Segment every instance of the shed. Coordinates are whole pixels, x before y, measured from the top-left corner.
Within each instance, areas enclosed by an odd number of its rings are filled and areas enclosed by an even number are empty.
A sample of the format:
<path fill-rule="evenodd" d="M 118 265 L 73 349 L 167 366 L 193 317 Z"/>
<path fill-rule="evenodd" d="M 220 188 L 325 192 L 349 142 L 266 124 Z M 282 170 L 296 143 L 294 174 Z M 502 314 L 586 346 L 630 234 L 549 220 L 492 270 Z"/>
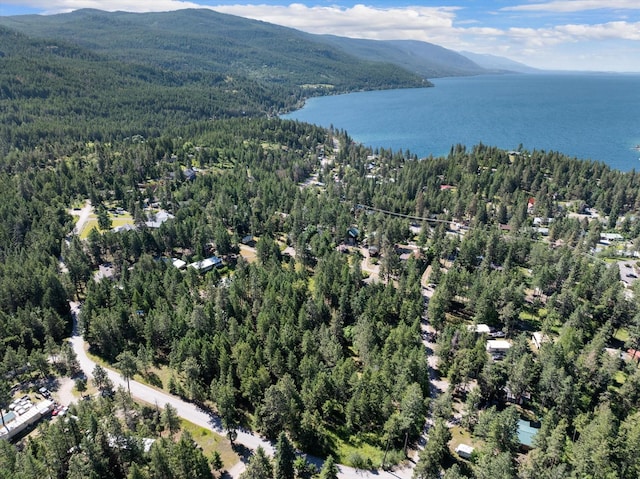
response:
<path fill-rule="evenodd" d="M 456 454 L 460 457 L 464 459 L 471 459 L 472 455 L 474 451 L 474 447 L 471 446 L 466 444 L 459 444 L 455 449 Z"/>
<path fill-rule="evenodd" d="M 178 269 L 182 269 L 186 266 L 186 262 L 178 258 L 173 258 L 172 261 L 172 265 L 176 268 Z"/>
<path fill-rule="evenodd" d="M 549 336 L 544 333 L 540 331 L 537 331 L 532 334 L 532 341 L 536 349 L 540 349 L 543 343 L 550 342 L 550 340 Z"/>

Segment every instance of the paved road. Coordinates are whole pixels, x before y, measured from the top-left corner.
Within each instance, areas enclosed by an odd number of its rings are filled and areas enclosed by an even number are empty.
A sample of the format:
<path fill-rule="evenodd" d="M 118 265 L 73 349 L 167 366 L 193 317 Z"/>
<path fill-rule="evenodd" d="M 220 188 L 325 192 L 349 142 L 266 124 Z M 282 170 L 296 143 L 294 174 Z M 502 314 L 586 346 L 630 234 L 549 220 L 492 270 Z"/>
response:
<path fill-rule="evenodd" d="M 168 403 L 174 407 L 180 417 L 197 425 L 221 434 L 225 435 L 218 417 L 202 410 L 198 406 L 134 380 L 131 380 L 129 385 L 132 396 L 137 399 L 152 404 L 157 404 L 161 409 Z M 409 467 L 395 471 L 361 471 L 341 465 L 338 477 L 342 479 L 408 479 L 412 477 L 413 468 Z M 92 377 L 91 373 L 96 364 L 86 355 L 85 343 L 77 328 L 77 315 L 79 311 L 78 303 L 70 303 L 74 321 L 73 335 L 70 341 L 76 354 L 79 365 L 88 378 Z M 261 445 L 269 455 L 273 455 L 274 449 L 273 444 L 254 434 L 238 431 L 238 436 L 236 442 L 252 450 Z M 117 372 L 106 368 L 109 377 L 116 388 L 120 386 L 126 388 L 127 384 Z M 240 462 L 227 471 L 232 478 L 238 478 L 245 468 L 244 462 Z M 321 464 L 322 460 L 315 458 L 309 458 L 312 463 Z"/>

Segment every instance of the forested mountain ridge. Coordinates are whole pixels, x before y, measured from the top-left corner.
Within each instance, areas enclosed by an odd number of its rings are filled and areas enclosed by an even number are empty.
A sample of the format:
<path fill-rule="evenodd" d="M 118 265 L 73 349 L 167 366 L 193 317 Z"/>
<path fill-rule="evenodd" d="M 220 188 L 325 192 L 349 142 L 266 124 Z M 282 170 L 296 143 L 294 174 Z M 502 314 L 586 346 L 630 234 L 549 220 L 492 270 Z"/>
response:
<path fill-rule="evenodd" d="M 272 115 L 299 106 L 304 98 L 318 94 L 368 89 L 427 86 L 425 79 L 388 63 L 362 61 L 325 45 L 310 41 L 300 32 L 204 10 L 189 10 L 158 14 L 110 13 L 92 10 L 80 10 L 67 15 L 2 17 L 0 21 L 11 28 L 0 27 L 1 50 L 0 65 L 0 151 L 8 152 L 11 147 L 33 146 L 44 139 L 49 143 L 58 138 L 87 138 L 101 140 L 150 133 L 159 134 L 169 128 L 193 121 L 222 117 Z"/>
<path fill-rule="evenodd" d="M 426 79 L 383 61 L 364 61 L 338 49 L 332 48 L 296 30 L 203 9 L 192 9 L 158 13 L 107 12 L 83 9 L 66 14 L 46 16 L 35 15 L 2 17 L 0 24 L 39 38 L 65 39 L 85 48 L 125 62 L 152 66 L 166 71 L 183 72 L 213 72 L 223 75 L 235 75 L 263 82 L 282 84 L 290 88 L 308 86 L 339 92 L 363 89 L 420 86 L 429 85 Z"/>

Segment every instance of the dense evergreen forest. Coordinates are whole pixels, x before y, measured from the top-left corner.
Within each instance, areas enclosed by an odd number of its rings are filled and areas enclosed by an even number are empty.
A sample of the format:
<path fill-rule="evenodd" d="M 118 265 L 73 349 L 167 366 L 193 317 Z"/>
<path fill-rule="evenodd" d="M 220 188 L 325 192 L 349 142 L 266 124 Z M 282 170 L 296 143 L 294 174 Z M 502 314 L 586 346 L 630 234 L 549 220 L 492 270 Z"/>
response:
<path fill-rule="evenodd" d="M 580 161 L 547 151 L 504 151 L 481 144 L 470 150 L 454 145 L 447 157 L 418 159 L 409 152 L 374 151 L 354 143 L 346 132 L 266 117 L 265 110 L 283 107 L 238 83 L 238 93 L 257 106 L 243 115 L 185 113 L 202 92 L 199 85 L 209 74 L 174 83 L 181 76 L 153 77 L 159 71 L 117 63 L 69 44 L 31 39 L 4 29 L 0 34 L 21 41 L 2 44 L 2 116 L 16 120 L 2 123 L 0 245 L 0 405 L 7 406 L 23 385 L 79 371 L 67 341 L 72 321 L 69 301 L 81 301 L 80 326 L 92 352 L 131 379 L 135 376 L 218 413 L 225 430 L 252 429 L 277 442 L 274 461 L 256 451 L 243 477 L 312 477 L 317 471 L 292 457 L 293 447 L 329 459 L 318 477 L 335 477 L 333 458 L 361 469 L 395 465 L 414 453 L 416 478 L 636 478 L 640 472 L 637 456 L 640 376 L 635 351 L 640 342 L 640 312 L 633 272 L 621 279 L 620 264 L 637 273 L 640 200 L 640 179 L 635 172 L 620 173 L 600 163 Z M 45 423 L 17 445 L 0 442 L 1 477 L 113 478 L 210 477 L 221 470 L 220 457 L 205 457 L 189 432 L 179 432 L 175 411 L 133 404 L 127 391 L 121 391 L 72 405 L 66 418 Z M 89 200 L 99 225 L 86 234 L 72 235 L 74 210 Z M 487 334 L 474 332 L 478 325 L 488 325 L 492 334 L 507 339 L 510 347 L 504 355 L 486 353 Z M 521 417 L 540 425 L 530 450 L 523 449 L 517 433 Z M 222 263 L 204 274 L 193 267 L 177 268 L 175 258 L 191 264 L 215 255 Z M 474 444 L 470 459 L 453 452 L 460 441 Z M 131 227 L 111 229 L 117 216 L 127 212 Z M 230 95 L 219 96 L 226 113 L 237 107 Z M 160 225 L 147 221 L 162 211 L 171 215 Z M 110 108 L 102 104 L 104 92 L 117 92 Z M 546 338 L 536 348 L 529 339 L 534 331 Z M 175 90 L 175 103 L 165 104 L 165 92 Z M 94 386 L 103 391 L 105 384 L 94 371 Z M 94 274 L 108 263 L 109 278 Z M 156 439 L 150 448 L 142 447 L 146 438 Z M 427 443 L 415 453 L 424 433 Z M 162 111 L 176 116 L 159 120 Z M 435 381 L 447 387 L 435 392 Z M 135 98 L 148 105 L 137 109 Z"/>

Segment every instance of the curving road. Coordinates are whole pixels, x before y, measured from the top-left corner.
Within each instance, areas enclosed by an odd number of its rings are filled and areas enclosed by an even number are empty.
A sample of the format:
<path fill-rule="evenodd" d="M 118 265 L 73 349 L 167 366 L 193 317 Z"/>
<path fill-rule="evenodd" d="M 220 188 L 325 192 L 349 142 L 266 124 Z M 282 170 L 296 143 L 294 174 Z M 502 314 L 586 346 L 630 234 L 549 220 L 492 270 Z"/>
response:
<path fill-rule="evenodd" d="M 131 379 L 129 385 L 132 396 L 137 399 L 163 408 L 167 403 L 174 407 L 181 418 L 225 436 L 225 432 L 222 428 L 220 420 L 217 416 L 204 411 L 194 404 L 153 388 Z M 338 478 L 344 479 L 411 479 L 413 471 L 413 463 L 409 467 L 392 471 L 361 471 L 340 464 Z M 79 333 L 77 326 L 77 317 L 79 310 L 79 304 L 71 301 L 70 305 L 74 321 L 73 334 L 70 340 L 77 357 L 80 367 L 88 378 L 92 377 L 91 373 L 97 364 L 87 356 L 84 339 Z M 254 434 L 238 431 L 238 436 L 235 442 L 252 450 L 261 445 L 269 455 L 273 455 L 274 448 L 272 443 Z M 126 389 L 127 385 L 118 372 L 105 368 L 110 379 L 116 388 L 122 386 Z M 238 478 L 245 468 L 245 464 L 241 461 L 227 471 L 232 478 Z M 316 458 L 308 457 L 311 463 L 321 464 L 321 460 Z"/>

